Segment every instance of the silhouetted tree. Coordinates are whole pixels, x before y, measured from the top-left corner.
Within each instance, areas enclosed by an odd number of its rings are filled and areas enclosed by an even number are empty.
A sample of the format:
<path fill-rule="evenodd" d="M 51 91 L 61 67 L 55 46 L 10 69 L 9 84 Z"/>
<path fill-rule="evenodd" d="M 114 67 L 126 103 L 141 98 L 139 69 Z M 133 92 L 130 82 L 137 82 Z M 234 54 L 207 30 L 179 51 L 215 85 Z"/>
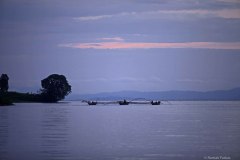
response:
<path fill-rule="evenodd" d="M 56 102 L 65 98 L 71 91 L 71 87 L 68 83 L 65 76 L 63 75 L 53 74 L 49 76 L 41 81 L 42 88 L 41 93 L 43 100 L 49 102 Z"/>
<path fill-rule="evenodd" d="M 7 74 L 2 74 L 0 78 L 0 91 L 3 92 L 7 92 L 9 87 L 8 84 L 8 82 L 9 78 Z"/>

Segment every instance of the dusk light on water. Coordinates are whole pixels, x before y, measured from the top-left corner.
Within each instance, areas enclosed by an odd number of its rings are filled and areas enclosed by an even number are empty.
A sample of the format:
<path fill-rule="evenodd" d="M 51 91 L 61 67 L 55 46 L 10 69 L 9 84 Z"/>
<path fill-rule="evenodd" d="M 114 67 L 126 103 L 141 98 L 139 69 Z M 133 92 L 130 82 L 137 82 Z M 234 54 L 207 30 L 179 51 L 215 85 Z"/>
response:
<path fill-rule="evenodd" d="M 0 0 L 0 160 L 50 160 L 54 159 L 75 160 L 148 160 L 206 160 L 213 159 L 236 160 L 240 159 L 240 32 L 240 0 Z"/>

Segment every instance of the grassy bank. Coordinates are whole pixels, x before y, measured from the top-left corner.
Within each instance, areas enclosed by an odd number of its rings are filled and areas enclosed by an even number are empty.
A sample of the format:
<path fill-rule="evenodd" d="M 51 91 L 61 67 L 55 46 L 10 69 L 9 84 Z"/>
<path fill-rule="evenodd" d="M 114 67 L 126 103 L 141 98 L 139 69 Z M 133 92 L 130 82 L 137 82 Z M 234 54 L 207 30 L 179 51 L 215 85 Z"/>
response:
<path fill-rule="evenodd" d="M 39 94 L 27 93 L 11 92 L 7 92 L 5 93 L 1 93 L 0 98 L 0 104 L 1 106 L 6 105 L 12 105 L 13 103 L 28 102 L 42 102 L 43 100 L 41 95 Z"/>
<path fill-rule="evenodd" d="M 7 97 L 2 97 L 4 96 L 0 95 L 0 106 L 4 106 L 13 105 L 13 103 L 11 99 Z"/>

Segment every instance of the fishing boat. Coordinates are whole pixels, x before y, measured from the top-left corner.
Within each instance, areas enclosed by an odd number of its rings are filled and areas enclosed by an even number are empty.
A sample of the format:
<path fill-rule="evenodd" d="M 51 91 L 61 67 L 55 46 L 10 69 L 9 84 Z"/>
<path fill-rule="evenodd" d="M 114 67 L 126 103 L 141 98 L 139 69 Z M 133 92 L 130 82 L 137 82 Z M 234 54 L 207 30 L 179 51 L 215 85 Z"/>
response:
<path fill-rule="evenodd" d="M 161 101 L 151 101 L 151 104 L 154 105 L 160 105 Z"/>
<path fill-rule="evenodd" d="M 118 105 L 128 105 L 130 103 L 128 101 L 124 100 L 122 101 L 117 102 L 120 104 Z"/>
<path fill-rule="evenodd" d="M 87 101 L 88 105 L 96 105 L 98 103 L 95 101 L 88 101 L 88 103 Z"/>

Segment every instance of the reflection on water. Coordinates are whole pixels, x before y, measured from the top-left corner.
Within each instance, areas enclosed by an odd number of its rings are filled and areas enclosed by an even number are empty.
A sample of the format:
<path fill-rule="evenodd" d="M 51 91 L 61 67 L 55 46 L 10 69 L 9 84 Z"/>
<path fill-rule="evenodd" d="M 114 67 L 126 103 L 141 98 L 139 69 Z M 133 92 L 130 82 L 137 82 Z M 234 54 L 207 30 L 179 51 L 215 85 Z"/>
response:
<path fill-rule="evenodd" d="M 57 160 L 61 159 L 66 160 L 80 160 L 84 159 L 99 160 L 125 159 L 138 160 L 157 160 L 161 159 L 168 160 L 203 160 L 204 158 L 222 156 L 230 157 L 231 160 L 240 159 L 240 102 L 174 102 L 170 105 L 151 106 L 147 105 L 111 106 L 112 105 L 87 106 L 77 102 L 69 103 L 45 104 L 27 104 L 21 103 L 14 106 L 0 108 L 0 160 Z"/>
<path fill-rule="evenodd" d="M 6 107 L 2 107 L 0 110 L 0 159 L 2 160 L 6 160 L 7 158 L 7 154 L 8 138 L 9 133 L 8 122 L 8 108 Z"/>
<path fill-rule="evenodd" d="M 70 158 L 69 139 L 68 140 L 69 134 L 69 112 L 67 108 L 60 107 L 58 106 L 54 106 L 56 107 L 45 108 L 43 111 L 42 120 L 41 127 L 42 125 L 41 138 L 41 154 L 43 159 L 68 159 Z"/>

